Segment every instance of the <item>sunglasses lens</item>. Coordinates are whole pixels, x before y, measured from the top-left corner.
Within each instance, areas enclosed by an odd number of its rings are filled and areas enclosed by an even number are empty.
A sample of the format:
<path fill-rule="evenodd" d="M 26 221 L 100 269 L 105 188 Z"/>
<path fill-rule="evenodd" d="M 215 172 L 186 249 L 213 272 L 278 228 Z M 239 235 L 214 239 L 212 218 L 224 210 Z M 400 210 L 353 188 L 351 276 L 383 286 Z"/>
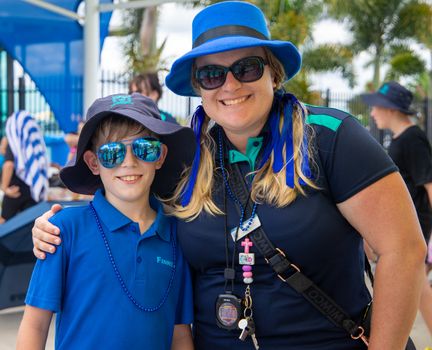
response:
<path fill-rule="evenodd" d="M 197 70 L 197 74 L 196 77 L 200 85 L 205 89 L 214 89 L 219 87 L 223 85 L 226 77 L 227 71 L 224 67 L 218 66 L 209 65 L 201 68 Z"/>
<path fill-rule="evenodd" d="M 257 81 L 261 78 L 264 72 L 264 65 L 268 63 L 263 58 L 256 56 L 252 57 L 246 57 L 234 63 L 231 67 L 227 67 L 212 65 L 205 66 L 196 70 L 196 78 L 202 88 L 209 90 L 221 87 L 225 82 L 228 71 L 231 71 L 237 80 L 244 83 Z"/>
<path fill-rule="evenodd" d="M 161 143 L 159 140 L 152 138 L 140 138 L 133 141 L 132 146 L 132 150 L 136 157 L 143 161 L 148 162 L 154 162 L 158 160 L 161 155 Z"/>
<path fill-rule="evenodd" d="M 262 61 L 257 57 L 249 57 L 241 60 L 235 63 L 231 68 L 231 70 L 236 79 L 242 82 L 252 82 L 258 80 L 262 77 L 264 70 L 264 65 Z"/>
<path fill-rule="evenodd" d="M 100 163 L 106 168 L 113 168 L 122 163 L 125 157 L 126 152 L 126 148 L 124 144 L 117 142 L 105 144 L 100 147 L 97 153 Z"/>

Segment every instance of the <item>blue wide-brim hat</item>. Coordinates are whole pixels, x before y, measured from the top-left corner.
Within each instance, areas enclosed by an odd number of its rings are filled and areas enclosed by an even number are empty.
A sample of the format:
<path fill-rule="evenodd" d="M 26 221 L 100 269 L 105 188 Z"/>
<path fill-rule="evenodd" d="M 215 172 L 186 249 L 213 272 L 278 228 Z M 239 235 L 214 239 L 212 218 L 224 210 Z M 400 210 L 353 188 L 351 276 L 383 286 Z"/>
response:
<path fill-rule="evenodd" d="M 74 192 L 82 194 L 94 194 L 96 190 L 103 187 L 100 177 L 92 173 L 83 159 L 84 152 L 88 149 L 94 133 L 96 129 L 103 119 L 115 115 L 125 117 L 136 121 L 157 135 L 160 140 L 168 147 L 168 152 L 163 165 L 157 172 L 151 187 L 153 193 L 164 198 L 171 197 L 181 177 L 183 171 L 192 164 L 196 147 L 195 138 L 192 129 L 161 120 L 160 113 L 155 103 L 149 98 L 137 93 L 129 95 L 120 94 L 112 95 L 97 99 L 90 107 L 87 113 L 85 123 L 80 133 L 76 155 L 60 172 L 60 177 L 67 188 Z"/>
<path fill-rule="evenodd" d="M 166 84 L 168 88 L 178 95 L 189 96 L 198 96 L 191 85 L 193 61 L 198 57 L 227 51 L 251 47 L 267 47 L 283 65 L 287 80 L 291 79 L 299 70 L 301 66 L 301 56 L 298 50 L 291 42 L 285 41 L 271 40 L 265 17 L 259 8 L 249 3 L 237 1 L 228 1 L 215 4 L 205 8 L 195 16 L 192 25 L 193 49 L 176 60 L 173 64 L 170 72 L 166 78 Z"/>

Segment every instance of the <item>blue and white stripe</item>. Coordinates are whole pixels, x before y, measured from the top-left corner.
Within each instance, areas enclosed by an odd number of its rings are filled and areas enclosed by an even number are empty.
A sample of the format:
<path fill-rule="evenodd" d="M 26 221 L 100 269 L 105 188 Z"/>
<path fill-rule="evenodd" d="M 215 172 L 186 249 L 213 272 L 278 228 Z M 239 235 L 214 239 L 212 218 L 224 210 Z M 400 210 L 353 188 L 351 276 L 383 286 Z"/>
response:
<path fill-rule="evenodd" d="M 38 202 L 47 199 L 48 183 L 48 163 L 46 147 L 42 133 L 35 119 L 27 111 L 18 111 L 9 117 L 6 123 L 6 135 L 11 149 L 15 159 L 15 171 L 18 177 L 26 183 L 30 187 L 32 198 Z"/>

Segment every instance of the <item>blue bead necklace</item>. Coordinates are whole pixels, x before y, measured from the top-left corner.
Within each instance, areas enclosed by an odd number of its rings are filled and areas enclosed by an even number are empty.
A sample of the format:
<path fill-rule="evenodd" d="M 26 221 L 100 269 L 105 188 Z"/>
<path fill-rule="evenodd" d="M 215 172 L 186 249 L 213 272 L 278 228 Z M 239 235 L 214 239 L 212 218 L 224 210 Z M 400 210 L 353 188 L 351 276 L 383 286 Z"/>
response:
<path fill-rule="evenodd" d="M 245 212 L 245 210 L 243 206 L 232 191 L 230 187 L 224 166 L 223 151 L 223 140 L 221 128 L 219 126 L 218 133 L 219 141 L 218 146 L 220 163 L 221 167 L 222 174 L 225 186 L 231 199 L 239 206 L 241 213 L 240 221 L 239 224 L 239 228 L 243 231 L 247 231 L 251 226 L 256 213 L 257 203 L 254 203 L 252 211 L 251 216 L 247 222 L 245 227 L 243 227 L 243 223 Z"/>
<path fill-rule="evenodd" d="M 156 311 L 161 308 L 167 299 L 169 293 L 172 286 L 175 274 L 176 266 L 175 264 L 176 260 L 176 242 L 171 232 L 171 241 L 172 245 L 174 266 L 173 266 L 168 286 L 159 304 L 155 307 L 145 307 L 138 302 L 133 296 L 127 287 L 118 269 L 113 256 L 107 239 L 99 219 L 95 209 L 92 203 L 89 203 L 96 221 L 97 225 L 102 237 L 112 266 L 116 276 L 124 292 L 129 299 L 136 307 L 142 311 L 147 312 L 152 312 Z"/>

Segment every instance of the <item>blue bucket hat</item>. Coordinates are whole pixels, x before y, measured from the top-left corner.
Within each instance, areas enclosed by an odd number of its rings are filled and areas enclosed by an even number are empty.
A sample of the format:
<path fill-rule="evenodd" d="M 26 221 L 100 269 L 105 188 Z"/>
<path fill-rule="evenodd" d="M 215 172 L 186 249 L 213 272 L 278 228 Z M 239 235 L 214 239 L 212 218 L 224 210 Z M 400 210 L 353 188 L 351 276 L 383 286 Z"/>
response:
<path fill-rule="evenodd" d="M 159 139 L 168 147 L 168 152 L 163 165 L 157 172 L 151 188 L 152 192 L 161 197 L 168 197 L 172 195 L 184 169 L 192 164 L 196 147 L 194 133 L 190 128 L 167 122 L 161 120 L 159 111 L 155 103 L 149 98 L 137 93 L 131 95 L 117 94 L 97 99 L 89 108 L 86 117 L 85 123 L 80 133 L 76 155 L 60 172 L 60 177 L 67 188 L 74 192 L 84 194 L 94 194 L 97 189 L 103 186 L 100 177 L 92 173 L 83 159 L 84 152 L 89 149 L 91 140 L 96 129 L 103 119 L 115 115 L 126 117 L 135 121 L 142 125 L 147 129 L 158 135 Z"/>
<path fill-rule="evenodd" d="M 265 17 L 259 8 L 249 3 L 237 1 L 227 1 L 218 3 L 205 8 L 195 16 L 192 25 L 192 32 L 193 46 L 192 50 L 176 60 L 173 64 L 170 72 L 166 78 L 166 84 L 168 88 L 178 95 L 189 96 L 197 96 L 191 84 L 193 62 L 198 57 L 237 49 L 260 46 L 269 48 L 283 66 L 287 80 L 291 79 L 299 70 L 301 66 L 301 57 L 297 48 L 290 42 L 285 41 L 271 40 Z"/>
<path fill-rule="evenodd" d="M 409 109 L 413 99 L 413 96 L 411 92 L 398 83 L 394 81 L 390 81 L 385 83 L 380 87 L 378 91 L 374 93 L 366 94 L 361 95 L 364 103 L 370 106 L 377 106 L 397 110 L 405 114 L 411 115 L 416 114 L 416 111 Z"/>

